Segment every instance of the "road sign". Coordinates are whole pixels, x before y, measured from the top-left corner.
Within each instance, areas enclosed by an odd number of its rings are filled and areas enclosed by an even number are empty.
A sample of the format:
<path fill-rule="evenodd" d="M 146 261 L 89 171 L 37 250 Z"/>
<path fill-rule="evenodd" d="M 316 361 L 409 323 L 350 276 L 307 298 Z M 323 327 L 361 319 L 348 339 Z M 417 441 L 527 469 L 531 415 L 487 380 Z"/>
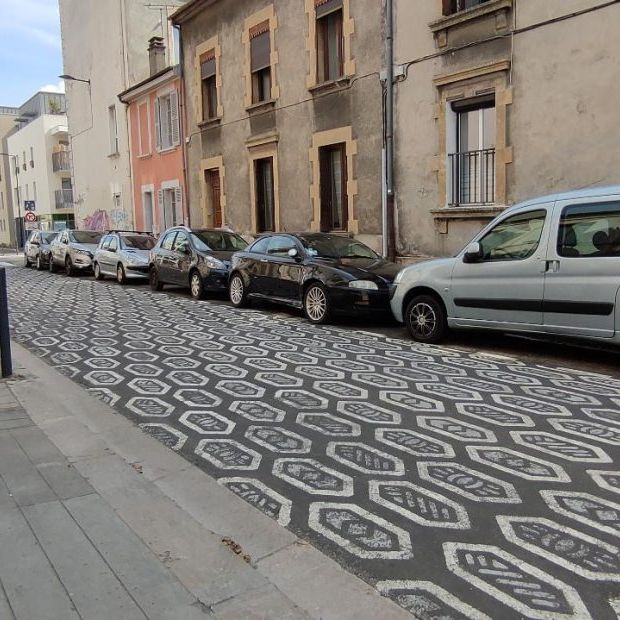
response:
<path fill-rule="evenodd" d="M 25 221 L 30 223 L 35 222 L 37 221 L 37 217 L 33 211 L 27 211 L 24 217 Z"/>
<path fill-rule="evenodd" d="M 27 212 L 31 212 L 36 210 L 35 200 L 27 200 L 25 201 L 24 202 L 24 210 Z"/>

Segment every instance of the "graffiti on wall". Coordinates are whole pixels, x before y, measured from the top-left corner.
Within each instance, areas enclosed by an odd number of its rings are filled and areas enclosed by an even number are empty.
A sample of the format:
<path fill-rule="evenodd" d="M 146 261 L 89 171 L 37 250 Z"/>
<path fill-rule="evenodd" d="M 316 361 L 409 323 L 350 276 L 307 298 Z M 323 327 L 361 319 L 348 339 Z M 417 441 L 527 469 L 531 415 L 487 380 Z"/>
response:
<path fill-rule="evenodd" d="M 129 227 L 129 218 L 127 213 L 121 209 L 117 209 L 109 211 L 98 210 L 82 219 L 82 228 L 86 230 L 101 231 L 116 229 L 123 229 Z"/>

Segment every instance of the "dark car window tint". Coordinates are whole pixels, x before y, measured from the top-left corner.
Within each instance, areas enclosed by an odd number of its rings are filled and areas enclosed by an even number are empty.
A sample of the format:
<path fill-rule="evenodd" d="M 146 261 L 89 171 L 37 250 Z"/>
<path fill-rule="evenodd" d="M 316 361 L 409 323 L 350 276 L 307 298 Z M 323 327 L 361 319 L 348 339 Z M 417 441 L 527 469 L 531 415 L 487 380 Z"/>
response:
<path fill-rule="evenodd" d="M 251 253 L 266 254 L 272 237 L 263 237 L 255 242 L 249 250 Z"/>
<path fill-rule="evenodd" d="M 172 250 L 174 240 L 177 234 L 176 232 L 172 232 L 168 234 L 167 234 L 163 241 L 161 245 L 162 249 L 167 250 Z"/>
<path fill-rule="evenodd" d="M 224 231 L 199 231 L 192 234 L 192 239 L 196 247 L 200 251 L 230 251 L 232 252 L 244 250 L 247 246 L 247 242 L 240 236 L 236 234 Z"/>
<path fill-rule="evenodd" d="M 539 245 L 546 217 L 547 211 L 543 209 L 524 213 L 519 213 L 500 222 L 480 240 L 484 261 L 523 260 L 533 255 Z"/>
<path fill-rule="evenodd" d="M 357 240 L 335 235 L 307 235 L 300 238 L 309 256 L 313 257 L 342 259 L 343 258 L 356 258 L 377 259 L 378 255 L 370 248 Z"/>
<path fill-rule="evenodd" d="M 153 248 L 155 244 L 155 238 L 145 235 L 126 235 L 121 237 L 121 242 L 123 249 L 149 250 Z"/>
<path fill-rule="evenodd" d="M 574 205 L 565 208 L 562 213 L 558 234 L 557 247 L 558 255 L 564 257 L 620 257 L 620 202 L 606 203 Z"/>
<path fill-rule="evenodd" d="M 293 248 L 296 248 L 296 244 L 290 237 L 282 236 L 275 236 L 270 239 L 270 241 L 267 252 L 270 256 L 281 257 L 288 257 L 288 251 Z"/>
<path fill-rule="evenodd" d="M 173 251 L 180 251 L 183 247 L 188 245 L 189 241 L 188 242 L 188 237 L 185 233 L 181 232 L 180 231 L 177 235 L 173 248 Z"/>
<path fill-rule="evenodd" d="M 75 231 L 71 233 L 71 237 L 74 242 L 85 244 L 98 244 L 103 236 L 102 233 L 87 231 Z"/>

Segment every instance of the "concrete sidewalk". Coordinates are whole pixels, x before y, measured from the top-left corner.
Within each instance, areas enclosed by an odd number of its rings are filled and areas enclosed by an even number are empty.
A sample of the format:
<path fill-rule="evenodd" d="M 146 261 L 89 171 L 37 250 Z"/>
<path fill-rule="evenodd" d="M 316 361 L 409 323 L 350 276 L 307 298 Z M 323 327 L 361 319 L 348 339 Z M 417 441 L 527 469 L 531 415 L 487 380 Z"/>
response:
<path fill-rule="evenodd" d="M 411 619 L 410 615 L 360 580 L 224 488 L 121 416 L 19 346 L 14 345 L 17 377 L 0 385 L 0 619 L 36 620 L 157 618 L 179 620 L 210 617 L 235 619 L 352 618 Z"/>

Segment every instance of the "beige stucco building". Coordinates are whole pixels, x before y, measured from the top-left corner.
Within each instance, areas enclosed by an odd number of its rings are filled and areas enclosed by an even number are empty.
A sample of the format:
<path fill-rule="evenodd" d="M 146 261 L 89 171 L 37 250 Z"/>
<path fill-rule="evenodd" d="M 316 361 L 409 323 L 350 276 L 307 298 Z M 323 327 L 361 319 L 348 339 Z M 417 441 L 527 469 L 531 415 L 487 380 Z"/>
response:
<path fill-rule="evenodd" d="M 620 94 L 620 39 L 618 35 L 620 5 L 598 0 L 427 0 L 422 2 L 394 0 L 396 17 L 395 62 L 401 76 L 395 88 L 396 114 L 396 173 L 399 253 L 451 254 L 461 248 L 480 227 L 505 206 L 540 194 L 619 182 L 620 176 L 620 148 L 617 99 Z"/>
<path fill-rule="evenodd" d="M 192 0 L 172 17 L 181 26 L 184 64 L 190 216 L 193 226 L 227 226 L 251 236 L 264 231 L 324 230 L 353 234 L 380 250 L 382 230 L 381 152 L 382 148 L 382 88 L 379 76 L 382 64 L 382 3 L 375 0 L 248 0 L 240 3 L 227 0 Z"/>
<path fill-rule="evenodd" d="M 149 76 L 149 61 L 146 52 L 149 39 L 154 36 L 163 36 L 168 51 L 167 64 L 174 64 L 175 59 L 170 55 L 175 48 L 173 35 L 167 19 L 174 9 L 183 4 L 183 0 L 169 0 L 161 4 L 123 0 L 112 2 L 96 0 L 60 0 L 60 8 L 64 69 L 64 73 L 83 81 L 66 80 L 67 108 L 72 152 L 77 226 L 89 228 L 131 228 L 134 224 L 128 122 L 126 108 L 118 99 L 118 94 Z"/>
<path fill-rule="evenodd" d="M 0 246 L 4 247 L 13 246 L 15 239 L 15 224 L 13 216 L 13 207 L 12 190 L 10 180 L 11 170 L 15 163 L 15 158 L 9 156 L 13 154 L 8 151 L 7 137 L 16 131 L 16 127 L 15 122 L 19 114 L 19 108 L 0 106 L 0 152 L 5 154 L 0 155 Z"/>

